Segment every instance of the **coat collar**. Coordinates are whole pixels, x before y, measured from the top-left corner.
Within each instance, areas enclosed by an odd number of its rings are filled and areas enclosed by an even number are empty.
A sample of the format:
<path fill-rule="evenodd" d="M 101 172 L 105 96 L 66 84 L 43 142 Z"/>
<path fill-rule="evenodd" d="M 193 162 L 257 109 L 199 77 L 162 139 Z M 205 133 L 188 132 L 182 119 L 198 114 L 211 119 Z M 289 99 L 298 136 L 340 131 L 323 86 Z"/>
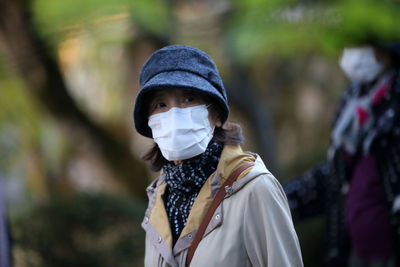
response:
<path fill-rule="evenodd" d="M 208 209 L 216 193 L 224 182 L 235 169 L 244 164 L 250 162 L 260 161 L 263 166 L 262 170 L 265 170 L 265 166 L 256 154 L 248 153 L 243 152 L 240 146 L 229 145 L 225 145 L 221 155 L 220 161 L 218 164 L 217 169 L 207 180 L 200 191 L 191 209 L 186 225 L 183 229 L 181 234 L 173 249 L 173 254 L 177 254 L 184 249 L 190 246 L 192 239 Z M 164 204 L 163 198 L 166 188 L 165 176 L 162 173 L 159 178 L 155 181 L 147 188 L 149 199 L 149 205 L 146 211 L 146 216 L 142 225 L 148 235 L 151 231 L 153 234 L 157 233 L 158 237 L 151 238 L 161 242 L 172 250 L 172 236 L 170 229 L 169 223 Z M 251 175 L 251 177 L 245 177 L 251 172 L 259 172 L 255 168 L 245 170 L 237 179 L 233 186 L 232 194 L 238 191 L 246 183 L 258 175 Z M 212 229 L 222 223 L 213 226 Z M 208 232 L 212 230 L 208 228 Z M 167 254 L 171 255 L 171 251 Z"/>

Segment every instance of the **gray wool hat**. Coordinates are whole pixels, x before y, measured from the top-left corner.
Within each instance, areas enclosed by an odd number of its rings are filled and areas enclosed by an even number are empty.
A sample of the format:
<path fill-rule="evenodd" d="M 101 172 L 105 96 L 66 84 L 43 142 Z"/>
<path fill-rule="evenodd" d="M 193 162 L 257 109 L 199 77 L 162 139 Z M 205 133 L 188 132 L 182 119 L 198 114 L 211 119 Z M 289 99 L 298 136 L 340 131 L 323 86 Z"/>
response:
<path fill-rule="evenodd" d="M 208 55 L 202 51 L 192 47 L 181 45 L 173 45 L 162 48 L 153 53 L 143 66 L 140 75 L 140 89 L 135 101 L 133 113 L 134 121 L 137 132 L 146 137 L 152 137 L 152 132 L 148 125 L 148 100 L 146 97 L 149 92 L 165 89 L 177 89 L 190 90 L 204 94 L 212 98 L 220 107 L 222 124 L 228 119 L 229 111 L 226 92 L 216 66 L 212 59 Z"/>

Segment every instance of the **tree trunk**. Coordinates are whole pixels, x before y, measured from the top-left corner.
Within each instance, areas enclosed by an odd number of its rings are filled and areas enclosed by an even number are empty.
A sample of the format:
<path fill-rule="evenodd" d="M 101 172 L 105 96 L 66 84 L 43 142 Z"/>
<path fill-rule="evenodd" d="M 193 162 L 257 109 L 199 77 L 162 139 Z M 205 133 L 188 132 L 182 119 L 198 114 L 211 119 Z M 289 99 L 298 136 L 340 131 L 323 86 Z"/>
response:
<path fill-rule="evenodd" d="M 145 188 L 149 178 L 145 164 L 134 156 L 129 148 L 129 140 L 119 140 L 112 136 L 102 127 L 96 123 L 78 107 L 68 91 L 60 69 L 50 50 L 34 28 L 29 7 L 30 1 L 6 0 L 0 0 L 0 47 L 11 65 L 24 81 L 31 95 L 60 123 L 72 129 L 76 129 L 83 132 L 94 144 L 99 150 L 118 180 L 133 194 L 142 198 L 145 198 Z M 78 144 L 79 140 L 74 140 Z"/>

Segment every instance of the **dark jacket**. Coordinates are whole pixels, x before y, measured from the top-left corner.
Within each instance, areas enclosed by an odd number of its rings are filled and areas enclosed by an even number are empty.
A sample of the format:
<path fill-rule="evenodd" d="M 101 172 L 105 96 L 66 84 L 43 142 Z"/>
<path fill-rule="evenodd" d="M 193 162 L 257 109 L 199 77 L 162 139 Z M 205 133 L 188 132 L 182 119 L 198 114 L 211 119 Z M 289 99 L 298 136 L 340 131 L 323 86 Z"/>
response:
<path fill-rule="evenodd" d="M 309 171 L 298 179 L 284 186 L 289 202 L 293 218 L 295 222 L 323 214 L 325 218 L 325 230 L 323 256 L 323 266 L 347 266 L 348 257 L 350 252 L 349 238 L 345 224 L 344 209 L 344 202 L 348 189 L 352 166 L 346 164 L 343 149 L 337 149 L 331 159 Z M 382 178 L 388 212 L 390 216 L 389 221 L 392 229 L 395 248 L 394 255 L 400 255 L 400 126 L 400 69 L 396 69 L 388 94 L 373 111 L 376 121 L 375 129 L 377 130 L 377 135 L 372 144 L 370 151 L 376 158 L 379 172 Z M 337 112 L 335 123 L 347 101 L 355 92 L 355 86 L 350 86 L 344 93 Z"/>

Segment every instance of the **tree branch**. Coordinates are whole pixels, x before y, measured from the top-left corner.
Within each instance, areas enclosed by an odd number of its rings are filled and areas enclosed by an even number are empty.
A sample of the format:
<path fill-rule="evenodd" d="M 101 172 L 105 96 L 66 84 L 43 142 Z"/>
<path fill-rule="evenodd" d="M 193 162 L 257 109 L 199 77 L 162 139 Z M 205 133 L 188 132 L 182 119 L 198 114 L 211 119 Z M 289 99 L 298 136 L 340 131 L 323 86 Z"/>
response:
<path fill-rule="evenodd" d="M 35 29 L 30 15 L 29 2 L 24 1 L 2 0 L 0 11 L 0 45 L 9 61 L 20 76 L 25 82 L 32 96 L 39 101 L 56 120 L 73 128 L 78 128 L 83 131 L 99 150 L 118 180 L 127 187 L 130 192 L 141 197 L 145 197 L 145 187 L 148 182 L 148 174 L 144 163 L 133 156 L 129 148 L 129 140 L 119 140 L 112 136 L 102 127 L 90 119 L 77 105 L 68 91 L 58 64 L 50 54 L 48 48 Z"/>

